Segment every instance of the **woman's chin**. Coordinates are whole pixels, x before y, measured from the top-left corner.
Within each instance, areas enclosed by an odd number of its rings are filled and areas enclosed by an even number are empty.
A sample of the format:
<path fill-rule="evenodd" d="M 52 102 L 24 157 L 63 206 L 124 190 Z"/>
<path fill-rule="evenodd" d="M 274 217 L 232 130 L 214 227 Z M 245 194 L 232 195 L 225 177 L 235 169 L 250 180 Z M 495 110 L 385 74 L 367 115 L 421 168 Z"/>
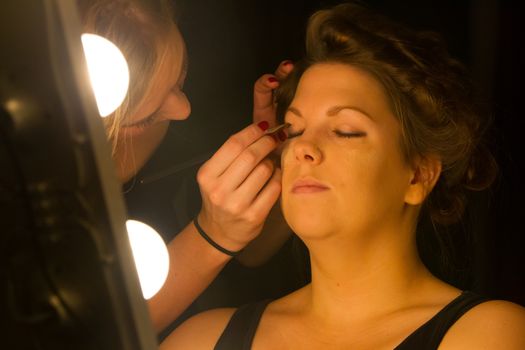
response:
<path fill-rule="evenodd" d="M 302 238 L 320 238 L 330 232 L 330 220 L 326 220 L 326 217 L 319 213 L 310 213 L 306 215 L 303 213 L 298 213 L 301 215 L 292 215 L 294 214 L 286 215 L 285 213 L 286 220 L 293 231 L 295 233 Z"/>

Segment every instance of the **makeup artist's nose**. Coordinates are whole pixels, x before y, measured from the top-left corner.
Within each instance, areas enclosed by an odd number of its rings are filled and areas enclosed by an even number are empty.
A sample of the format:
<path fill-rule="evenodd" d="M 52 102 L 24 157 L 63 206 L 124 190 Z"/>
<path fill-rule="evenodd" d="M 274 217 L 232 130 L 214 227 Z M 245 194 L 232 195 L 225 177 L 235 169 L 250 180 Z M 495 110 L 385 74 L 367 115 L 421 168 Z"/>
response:
<path fill-rule="evenodd" d="M 186 95 L 182 90 L 177 89 L 170 92 L 166 98 L 164 102 L 167 115 L 168 119 L 173 120 L 182 120 L 187 119 L 191 112 L 191 105 Z"/>
<path fill-rule="evenodd" d="M 297 140 L 294 144 L 294 154 L 297 161 L 302 162 L 307 162 L 313 165 L 317 165 L 322 161 L 323 157 L 322 152 L 316 144 L 310 140 L 302 139 L 304 140 Z"/>

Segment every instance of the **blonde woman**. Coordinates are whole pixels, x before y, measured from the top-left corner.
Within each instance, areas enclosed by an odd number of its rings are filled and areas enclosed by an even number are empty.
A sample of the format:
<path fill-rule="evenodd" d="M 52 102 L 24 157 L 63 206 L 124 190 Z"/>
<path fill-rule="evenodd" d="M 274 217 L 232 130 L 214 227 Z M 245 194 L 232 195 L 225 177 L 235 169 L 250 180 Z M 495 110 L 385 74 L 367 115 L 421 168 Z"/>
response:
<path fill-rule="evenodd" d="M 273 106 L 272 91 L 293 66 L 284 61 L 275 73 L 262 76 L 255 84 L 254 123 L 231 137 L 199 171 L 198 180 L 202 196 L 202 208 L 196 219 L 181 231 L 168 245 L 172 262 L 167 282 L 163 288 L 149 303 L 153 323 L 158 331 L 162 330 L 181 314 L 215 277 L 226 263 L 260 233 L 264 222 L 280 193 L 280 172 L 266 156 L 274 150 L 286 136 L 283 132 L 274 137 L 264 135 L 264 131 L 275 123 L 275 114 Z M 132 178 L 151 156 L 164 137 L 170 120 L 182 120 L 188 118 L 191 108 L 183 89 L 186 72 L 187 59 L 184 41 L 173 19 L 173 11 L 170 0 L 149 1 L 131 0 L 78 0 L 85 31 L 102 35 L 115 43 L 123 52 L 128 61 L 130 72 L 130 87 L 128 95 L 121 107 L 105 120 L 108 137 L 112 143 L 117 176 L 123 183 Z"/>

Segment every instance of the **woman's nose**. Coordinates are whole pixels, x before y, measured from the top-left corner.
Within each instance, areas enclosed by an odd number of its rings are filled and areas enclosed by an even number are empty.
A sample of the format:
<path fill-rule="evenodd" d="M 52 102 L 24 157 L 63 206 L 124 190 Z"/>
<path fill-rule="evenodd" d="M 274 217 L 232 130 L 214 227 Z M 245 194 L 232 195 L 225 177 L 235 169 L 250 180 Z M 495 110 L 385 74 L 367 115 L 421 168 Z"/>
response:
<path fill-rule="evenodd" d="M 294 144 L 294 152 L 296 160 L 300 162 L 305 162 L 313 164 L 311 165 L 319 164 L 322 160 L 323 155 L 321 151 L 317 145 L 311 140 L 297 140 Z"/>
<path fill-rule="evenodd" d="M 185 93 L 181 90 L 175 90 L 170 93 L 166 98 L 165 105 L 165 111 L 166 109 L 168 119 L 173 120 L 182 120 L 187 119 L 191 112 L 191 105 Z"/>

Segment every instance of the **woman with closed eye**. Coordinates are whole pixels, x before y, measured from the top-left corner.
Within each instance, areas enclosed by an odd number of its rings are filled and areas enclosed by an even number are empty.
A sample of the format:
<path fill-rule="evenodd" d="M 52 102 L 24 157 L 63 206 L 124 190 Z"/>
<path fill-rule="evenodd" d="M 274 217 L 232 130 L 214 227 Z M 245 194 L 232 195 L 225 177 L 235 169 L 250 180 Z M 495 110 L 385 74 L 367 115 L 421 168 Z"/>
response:
<path fill-rule="evenodd" d="M 290 61 L 283 61 L 274 74 L 263 75 L 254 85 L 254 123 L 234 135 L 200 168 L 197 178 L 202 198 L 202 207 L 195 220 L 186 226 L 168 245 L 171 266 L 166 283 L 157 295 L 149 300 L 150 313 L 155 327 L 159 332 L 178 317 L 209 284 L 232 258 L 261 232 L 264 222 L 280 193 L 280 172 L 267 157 L 281 142 L 285 133 L 272 137 L 263 133 L 276 122 L 272 92 L 293 67 Z M 173 19 L 173 11 L 170 0 L 145 1 L 135 0 L 77 0 L 82 15 L 84 31 L 104 36 L 118 46 L 128 61 L 130 75 L 129 92 L 122 105 L 111 115 L 104 119 L 108 137 L 111 142 L 117 178 L 123 183 L 131 179 L 148 160 L 164 138 L 170 121 L 188 119 L 191 110 L 190 103 L 183 90 L 188 61 L 184 41 Z M 289 229 L 283 224 L 283 232 L 277 247 L 289 236 Z M 264 254 L 271 254 L 267 248 Z"/>
<path fill-rule="evenodd" d="M 315 13 L 310 19 L 307 30 L 306 55 L 279 89 L 277 98 L 279 114 L 290 126 L 282 154 L 282 208 L 286 221 L 308 248 L 311 260 L 311 283 L 280 299 L 263 301 L 236 309 L 217 309 L 194 316 L 179 327 L 160 345 L 162 349 L 525 349 L 525 310 L 521 306 L 501 300 L 489 300 L 472 292 L 461 290 L 435 277 L 422 262 L 416 244 L 416 228 L 421 215 L 428 215 L 435 223 L 446 224 L 460 220 L 466 191 L 481 190 L 490 185 L 496 170 L 495 162 L 482 143 L 484 120 L 476 110 L 462 66 L 448 55 L 440 40 L 433 34 L 412 31 L 361 6 L 349 3 Z"/>

